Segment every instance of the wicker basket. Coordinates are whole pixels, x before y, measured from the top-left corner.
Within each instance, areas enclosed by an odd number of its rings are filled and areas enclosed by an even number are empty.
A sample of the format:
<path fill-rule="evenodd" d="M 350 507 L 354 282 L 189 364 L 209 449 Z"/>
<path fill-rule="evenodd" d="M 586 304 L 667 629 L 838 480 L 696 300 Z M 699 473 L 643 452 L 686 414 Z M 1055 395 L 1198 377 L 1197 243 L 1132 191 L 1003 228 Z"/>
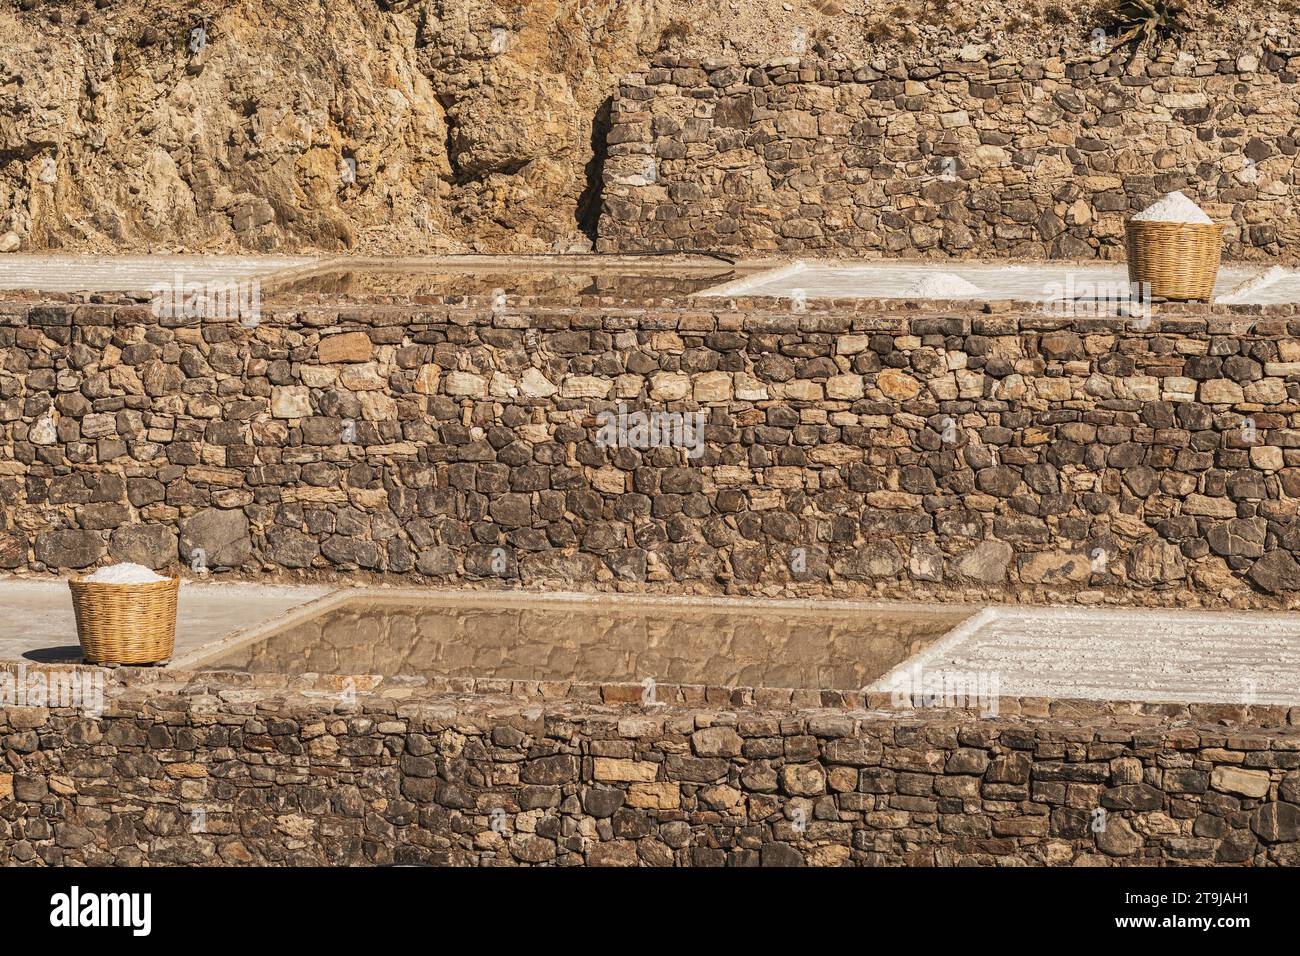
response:
<path fill-rule="evenodd" d="M 1172 300 L 1210 300 L 1220 260 L 1224 227 L 1220 225 L 1130 221 L 1125 226 L 1129 283 L 1147 283 L 1151 297 Z"/>
<path fill-rule="evenodd" d="M 141 664 L 157 663 L 171 658 L 174 646 L 179 576 L 165 581 L 143 584 L 92 583 L 82 580 L 69 580 L 80 643 L 86 660 L 94 663 Z"/>

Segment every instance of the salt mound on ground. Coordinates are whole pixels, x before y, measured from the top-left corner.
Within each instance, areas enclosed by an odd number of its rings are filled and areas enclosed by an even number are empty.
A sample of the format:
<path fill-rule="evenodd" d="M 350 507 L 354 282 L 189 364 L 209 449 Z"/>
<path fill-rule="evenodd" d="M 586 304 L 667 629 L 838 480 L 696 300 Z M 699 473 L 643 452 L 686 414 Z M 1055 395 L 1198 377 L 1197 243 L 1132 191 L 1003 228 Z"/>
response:
<path fill-rule="evenodd" d="M 921 298 L 940 299 L 961 298 L 981 294 L 981 289 L 963 278 L 955 274 L 942 272 L 926 276 L 906 289 L 903 295 Z"/>
<path fill-rule="evenodd" d="M 1236 286 L 1223 295 L 1215 298 L 1216 303 L 1227 304 L 1244 303 L 1249 302 L 1260 292 L 1278 281 L 1291 275 L 1290 271 L 1279 266 L 1273 266 L 1264 272 L 1249 279 Z"/>
<path fill-rule="evenodd" d="M 1213 224 L 1213 220 L 1193 201 L 1178 190 L 1167 194 L 1159 200 L 1139 213 L 1132 217 L 1132 221 L 1181 223 L 1190 224 Z"/>
<path fill-rule="evenodd" d="M 114 565 L 99 569 L 86 578 L 86 582 L 95 583 L 118 584 L 142 584 L 162 582 L 169 579 L 158 575 L 150 569 L 141 565 L 127 562 Z"/>

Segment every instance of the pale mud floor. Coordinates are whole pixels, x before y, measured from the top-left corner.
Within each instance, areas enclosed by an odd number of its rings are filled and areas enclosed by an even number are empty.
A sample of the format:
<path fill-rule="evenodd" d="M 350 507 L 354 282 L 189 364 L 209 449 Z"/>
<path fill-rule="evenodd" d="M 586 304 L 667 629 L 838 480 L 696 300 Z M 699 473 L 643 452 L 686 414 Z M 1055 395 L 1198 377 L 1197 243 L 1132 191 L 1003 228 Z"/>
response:
<path fill-rule="evenodd" d="M 188 653 L 240 630 L 271 621 L 290 610 L 331 592 L 334 588 L 238 584 L 209 584 L 183 582 L 178 597 L 176 655 Z M 69 589 L 65 580 L 0 578 L 0 660 L 24 660 L 41 663 L 82 661 Z"/>
<path fill-rule="evenodd" d="M 969 617 L 974 609 L 945 609 L 833 602 L 695 601 L 592 597 L 580 599 L 479 596 L 418 597 L 408 593 L 390 596 L 356 595 L 314 617 L 298 621 L 209 656 L 199 667 L 275 673 L 302 672 L 585 682 L 656 682 L 726 686 L 859 690 L 890 667 L 916 653 Z"/>
<path fill-rule="evenodd" d="M 977 675 L 1002 695 L 1077 699 L 1185 703 L 1300 704 L 1300 613 L 1250 613 L 1042 608 L 990 608 L 971 618 L 942 639 L 880 679 L 873 688 L 881 691 L 922 690 L 941 687 L 945 675 L 955 684 L 962 675 Z"/>

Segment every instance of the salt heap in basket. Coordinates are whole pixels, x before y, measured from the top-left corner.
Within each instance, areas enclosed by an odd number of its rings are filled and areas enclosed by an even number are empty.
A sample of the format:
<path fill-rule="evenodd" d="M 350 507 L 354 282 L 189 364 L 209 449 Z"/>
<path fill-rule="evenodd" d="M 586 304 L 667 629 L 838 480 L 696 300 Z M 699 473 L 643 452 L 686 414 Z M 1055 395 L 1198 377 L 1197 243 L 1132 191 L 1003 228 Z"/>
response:
<path fill-rule="evenodd" d="M 1132 221 L 1145 222 L 1162 222 L 1212 225 L 1213 221 L 1197 204 L 1180 191 L 1175 191 L 1167 194 L 1147 208 L 1132 217 Z"/>
<path fill-rule="evenodd" d="M 88 583 L 115 584 L 146 584 L 169 580 L 146 567 L 135 563 L 125 562 L 99 569 L 84 579 Z"/>
<path fill-rule="evenodd" d="M 1211 299 L 1221 256 L 1223 227 L 1217 224 L 1194 202 L 1182 193 L 1175 191 L 1166 195 L 1125 223 L 1125 239 L 1130 287 L 1142 290 L 1142 297 L 1178 301 L 1207 301 Z"/>

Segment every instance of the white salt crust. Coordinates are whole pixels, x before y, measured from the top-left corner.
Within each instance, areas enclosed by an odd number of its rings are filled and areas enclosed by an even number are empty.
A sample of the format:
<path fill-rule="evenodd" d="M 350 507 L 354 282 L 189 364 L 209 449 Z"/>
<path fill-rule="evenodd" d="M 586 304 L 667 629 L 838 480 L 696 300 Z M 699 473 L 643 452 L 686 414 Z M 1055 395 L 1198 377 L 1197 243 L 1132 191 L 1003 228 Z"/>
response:
<path fill-rule="evenodd" d="M 1292 275 L 1290 271 L 1278 266 L 1273 266 L 1263 273 L 1252 278 L 1231 289 L 1225 295 L 1215 297 L 1216 302 L 1224 304 L 1237 304 L 1258 301 L 1257 294 Z"/>
<path fill-rule="evenodd" d="M 950 273 L 938 273 L 925 277 L 907 288 L 903 295 L 934 299 L 959 298 L 979 294 L 982 290 L 977 286 L 958 275 Z"/>
<path fill-rule="evenodd" d="M 1133 221 L 1197 224 L 1213 224 L 1213 220 L 1193 201 L 1178 190 L 1167 194 L 1158 201 L 1132 217 Z"/>
<path fill-rule="evenodd" d="M 128 562 L 117 564 L 99 569 L 84 580 L 91 583 L 124 584 L 142 584 L 162 582 L 168 579 L 160 576 L 150 569 L 138 564 Z"/>

